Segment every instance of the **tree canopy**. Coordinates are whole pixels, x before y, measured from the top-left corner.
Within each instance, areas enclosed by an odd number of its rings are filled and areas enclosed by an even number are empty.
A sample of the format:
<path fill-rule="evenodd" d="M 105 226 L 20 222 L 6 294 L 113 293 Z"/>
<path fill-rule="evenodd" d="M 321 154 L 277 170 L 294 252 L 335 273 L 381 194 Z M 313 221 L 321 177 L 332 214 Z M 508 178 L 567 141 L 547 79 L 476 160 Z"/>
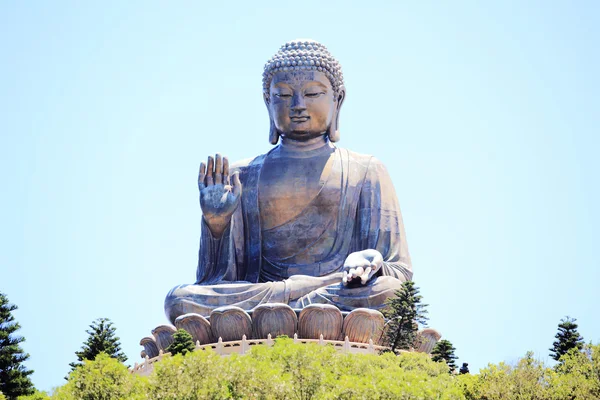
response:
<path fill-rule="evenodd" d="M 418 324 L 425 326 L 428 320 L 426 308 L 428 304 L 421 304 L 422 297 L 419 293 L 419 289 L 413 281 L 407 281 L 402 283 L 401 288 L 395 292 L 395 296 L 388 299 L 383 313 L 387 320 L 384 339 L 385 344 L 390 347 L 392 351 L 399 349 L 407 350 L 415 346 L 418 337 L 417 333 L 419 328 Z"/>
<path fill-rule="evenodd" d="M 443 361 L 447 364 L 451 373 L 455 371 L 456 367 L 455 361 L 458 357 L 455 356 L 455 348 L 449 340 L 444 339 L 437 342 L 431 353 L 433 361 L 439 362 Z"/>
<path fill-rule="evenodd" d="M 16 322 L 12 312 L 17 310 L 17 306 L 10 303 L 6 295 L 0 292 L 0 392 L 10 400 L 15 399 L 19 396 L 33 393 L 34 390 L 33 385 L 29 377 L 34 371 L 28 369 L 22 364 L 29 358 L 29 354 L 25 353 L 20 345 L 25 339 L 14 334 L 20 329 L 20 324 Z"/>
<path fill-rule="evenodd" d="M 564 355 L 559 368 L 549 368 L 528 353 L 514 365 L 503 363 L 489 365 L 477 374 L 449 375 L 447 366 L 422 353 L 402 353 L 398 355 L 390 352 L 379 355 L 343 354 L 332 347 L 313 344 L 294 344 L 292 340 L 277 338 L 274 346 L 253 346 L 248 354 L 223 357 L 212 351 L 195 351 L 166 358 L 154 364 L 154 369 L 147 378 L 133 374 L 119 361 L 102 353 L 93 361 L 86 361 L 70 375 L 69 381 L 50 396 L 52 400 L 89 400 L 112 399 L 144 400 L 245 399 L 394 399 L 458 399 L 475 400 L 534 399 L 539 400 L 600 399 L 600 345 L 586 345 L 581 352 L 573 350 Z"/>
<path fill-rule="evenodd" d="M 580 350 L 583 348 L 584 340 L 577 330 L 578 326 L 576 323 L 576 319 L 565 316 L 558 325 L 558 331 L 554 338 L 556 339 L 553 343 L 553 347 L 549 349 L 551 353 L 550 355 L 554 360 L 559 361 L 562 356 L 566 354 L 573 348 Z"/>
<path fill-rule="evenodd" d="M 178 329 L 173 336 L 173 343 L 166 348 L 167 352 L 170 352 L 172 355 L 181 354 L 185 355 L 188 352 L 194 351 L 195 347 L 192 336 L 184 329 Z"/>
<path fill-rule="evenodd" d="M 116 359 L 121 362 L 125 362 L 127 358 L 121 350 L 121 345 L 118 338 L 115 334 L 116 329 L 108 318 L 99 318 L 90 325 L 90 329 L 85 331 L 89 336 L 83 345 L 80 351 L 75 352 L 78 361 L 70 364 L 72 370 L 82 365 L 84 360 L 94 360 L 99 353 L 104 353 L 109 356 Z"/>

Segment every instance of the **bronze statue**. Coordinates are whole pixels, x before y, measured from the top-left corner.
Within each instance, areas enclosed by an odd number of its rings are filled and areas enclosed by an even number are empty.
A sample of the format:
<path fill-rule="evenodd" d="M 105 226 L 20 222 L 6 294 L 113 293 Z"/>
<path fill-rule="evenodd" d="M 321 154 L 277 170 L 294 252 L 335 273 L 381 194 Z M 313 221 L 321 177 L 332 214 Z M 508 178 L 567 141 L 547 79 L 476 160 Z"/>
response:
<path fill-rule="evenodd" d="M 346 94 L 340 65 L 323 45 L 311 40 L 297 40 L 285 44 L 265 66 L 263 77 L 263 93 L 270 119 L 270 143 L 276 146 L 266 154 L 230 165 L 227 158 L 218 154 L 201 164 L 199 177 L 200 203 L 203 214 L 196 284 L 173 287 L 165 301 L 165 311 L 171 323 L 182 314 L 195 313 L 206 316 L 217 307 L 234 305 L 248 311 L 263 303 L 285 303 L 298 310 L 312 303 L 330 304 L 347 311 L 362 307 L 377 309 L 407 280 L 411 279 L 412 271 L 400 209 L 391 180 L 383 164 L 373 157 L 352 152 L 334 145 L 340 138 L 338 117 Z"/>

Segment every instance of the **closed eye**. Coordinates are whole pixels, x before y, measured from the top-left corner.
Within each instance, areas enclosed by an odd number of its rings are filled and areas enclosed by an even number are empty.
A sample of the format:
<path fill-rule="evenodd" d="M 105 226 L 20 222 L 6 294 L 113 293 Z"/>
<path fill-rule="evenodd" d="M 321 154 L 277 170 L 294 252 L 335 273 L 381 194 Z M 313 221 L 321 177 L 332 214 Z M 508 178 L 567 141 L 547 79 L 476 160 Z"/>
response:
<path fill-rule="evenodd" d="M 275 96 L 279 98 L 290 98 L 291 96 L 290 94 L 280 93 L 275 93 Z"/>
<path fill-rule="evenodd" d="M 323 92 L 308 92 L 310 93 L 305 93 L 305 96 L 311 98 L 319 97 L 321 95 L 326 94 Z"/>

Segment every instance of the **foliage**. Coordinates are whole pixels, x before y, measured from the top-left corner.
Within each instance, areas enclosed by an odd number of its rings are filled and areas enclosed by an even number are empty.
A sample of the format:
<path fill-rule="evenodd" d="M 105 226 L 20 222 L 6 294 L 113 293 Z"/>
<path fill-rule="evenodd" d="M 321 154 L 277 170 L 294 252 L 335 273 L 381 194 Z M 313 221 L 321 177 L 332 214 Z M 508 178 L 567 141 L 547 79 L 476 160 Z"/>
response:
<path fill-rule="evenodd" d="M 173 355 L 180 354 L 184 355 L 189 352 L 194 351 L 195 347 L 192 336 L 184 329 L 178 329 L 173 336 L 173 343 L 166 348 L 167 352 L 169 352 Z"/>
<path fill-rule="evenodd" d="M 568 353 L 571 349 L 575 348 L 579 350 L 583 348 L 584 341 L 583 339 L 577 330 L 578 326 L 576 323 L 576 319 L 567 316 L 558 324 L 558 333 L 554 336 L 557 340 L 553 342 L 553 346 L 550 350 L 551 356 L 554 360 L 559 361 L 562 356 Z"/>
<path fill-rule="evenodd" d="M 433 361 L 439 362 L 443 361 L 447 364 L 449 368 L 449 372 L 453 373 L 455 371 L 456 367 L 455 361 L 458 357 L 455 356 L 455 349 L 451 342 L 445 339 L 444 339 L 437 342 L 431 353 Z"/>
<path fill-rule="evenodd" d="M 600 399 L 600 345 L 594 345 L 590 344 L 583 347 L 583 352 L 575 348 L 568 351 L 560 360 L 561 361 L 555 368 L 556 374 L 553 375 L 550 383 L 554 390 L 554 399 Z"/>
<path fill-rule="evenodd" d="M 35 391 L 33 394 L 24 396 L 19 396 L 17 400 L 52 400 L 46 392 Z"/>
<path fill-rule="evenodd" d="M 136 400 L 253 399 L 275 400 L 280 399 L 304 400 L 315 399 L 462 399 L 470 400 L 529 399 L 543 400 L 600 399 L 600 345 L 588 345 L 581 351 L 572 350 L 562 358 L 562 363 L 556 368 L 546 367 L 529 352 L 514 365 L 503 363 L 489 365 L 477 374 L 450 375 L 446 364 L 433 361 L 428 354 L 403 352 L 399 355 L 389 352 L 379 355 L 343 354 L 332 347 L 313 344 L 294 344 L 290 338 L 277 338 L 274 346 L 255 346 L 245 355 L 220 356 L 210 350 L 189 352 L 165 358 L 154 364 L 154 369 L 147 378 L 131 374 L 124 365 L 104 354 L 99 355 L 95 361 L 87 361 L 72 373 L 67 384 L 56 390 L 51 396 L 51 400 L 96 400 L 113 399 Z"/>
<path fill-rule="evenodd" d="M 227 359 L 209 351 L 197 351 L 184 356 L 180 354 L 166 359 L 156 365 L 154 371 L 149 379 L 150 385 L 149 398 L 155 399 L 177 399 L 230 398 L 246 398 L 252 396 L 263 398 L 269 394 L 276 396 L 278 392 L 276 385 L 277 377 L 269 373 L 252 375 L 256 372 L 269 372 L 267 367 L 259 362 L 251 365 L 249 357 L 233 355 Z"/>
<path fill-rule="evenodd" d="M 19 396 L 33 393 L 34 390 L 33 385 L 29 377 L 34 371 L 26 369 L 22 363 L 29 358 L 29 354 L 25 353 L 19 345 L 26 340 L 22 337 L 13 334 L 20 329 L 20 324 L 15 321 L 12 312 L 17 310 L 17 306 L 9 303 L 7 296 L 0 292 L 0 392 L 8 399 L 15 399 Z"/>
<path fill-rule="evenodd" d="M 0 392 L 0 400 L 6 400 L 6 397 L 2 394 L 4 393 Z"/>
<path fill-rule="evenodd" d="M 90 325 L 91 330 L 85 330 L 89 336 L 80 351 L 75 352 L 78 362 L 70 363 L 72 370 L 82 365 L 83 360 L 94 360 L 99 353 L 104 353 L 124 363 L 128 359 L 121 350 L 119 339 L 115 334 L 116 328 L 113 327 L 113 323 L 107 318 L 99 318 Z"/>
<path fill-rule="evenodd" d="M 528 352 L 525 357 L 520 360 L 516 366 L 511 366 L 502 362 L 496 365 L 488 365 L 488 367 L 480 371 L 479 375 L 474 375 L 466 374 L 457 376 L 457 378 L 463 385 L 464 394 L 467 399 L 485 399 L 490 400 L 513 399 L 548 399 L 549 388 L 548 383 L 552 371 L 544 367 L 542 363 L 534 358 L 532 353 Z"/>
<path fill-rule="evenodd" d="M 546 367 L 529 352 L 514 367 L 503 363 L 495 365 L 490 364 L 477 375 L 467 374 L 456 376 L 461 385 L 463 393 L 466 399 L 484 399 L 488 400 L 505 399 L 535 399 L 544 400 L 587 399 L 600 399 L 600 345 L 593 345 L 589 344 L 581 351 L 574 348 L 561 358 L 561 363 L 554 369 Z"/>
<path fill-rule="evenodd" d="M 57 390 L 51 398 L 54 400 L 98 400 L 121 399 L 136 400 L 146 399 L 146 383 L 145 379 L 131 373 L 128 368 L 116 359 L 104 353 L 100 353 L 94 361 L 84 360 L 82 365 L 77 368 L 71 373 L 67 384 Z"/>
<path fill-rule="evenodd" d="M 419 289 L 415 285 L 413 281 L 407 281 L 402 283 L 401 288 L 396 292 L 394 297 L 388 299 L 384 310 L 384 315 L 388 320 L 385 331 L 385 343 L 394 351 L 397 349 L 403 349 L 407 350 L 414 346 L 417 339 L 418 324 L 426 325 L 427 319 L 427 305 L 421 303 L 422 297 L 419 293 Z"/>
<path fill-rule="evenodd" d="M 253 347 L 248 355 L 221 357 L 210 351 L 199 351 L 167 358 L 156 364 L 155 369 L 149 378 L 148 399 L 194 399 L 219 398 L 244 399 L 248 398 L 265 399 L 343 399 L 366 398 L 391 399 L 462 399 L 461 387 L 448 373 L 445 365 L 431 361 L 429 355 L 418 353 L 404 353 L 399 356 L 389 353 L 382 355 L 343 355 L 330 346 L 325 346 L 294 344 L 291 339 L 277 339 L 274 347 L 259 346 Z"/>

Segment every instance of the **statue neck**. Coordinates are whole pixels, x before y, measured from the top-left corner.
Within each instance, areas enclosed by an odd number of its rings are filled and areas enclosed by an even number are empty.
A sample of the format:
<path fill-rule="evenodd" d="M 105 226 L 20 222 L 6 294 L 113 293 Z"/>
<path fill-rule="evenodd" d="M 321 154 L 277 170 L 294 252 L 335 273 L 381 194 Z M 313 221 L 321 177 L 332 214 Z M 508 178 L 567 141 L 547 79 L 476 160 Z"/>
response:
<path fill-rule="evenodd" d="M 300 141 L 284 137 L 281 138 L 281 143 L 278 147 L 279 156 L 286 157 L 299 158 L 312 157 L 327 153 L 331 153 L 335 148 L 328 139 L 327 135 L 323 135 L 312 139 Z"/>

